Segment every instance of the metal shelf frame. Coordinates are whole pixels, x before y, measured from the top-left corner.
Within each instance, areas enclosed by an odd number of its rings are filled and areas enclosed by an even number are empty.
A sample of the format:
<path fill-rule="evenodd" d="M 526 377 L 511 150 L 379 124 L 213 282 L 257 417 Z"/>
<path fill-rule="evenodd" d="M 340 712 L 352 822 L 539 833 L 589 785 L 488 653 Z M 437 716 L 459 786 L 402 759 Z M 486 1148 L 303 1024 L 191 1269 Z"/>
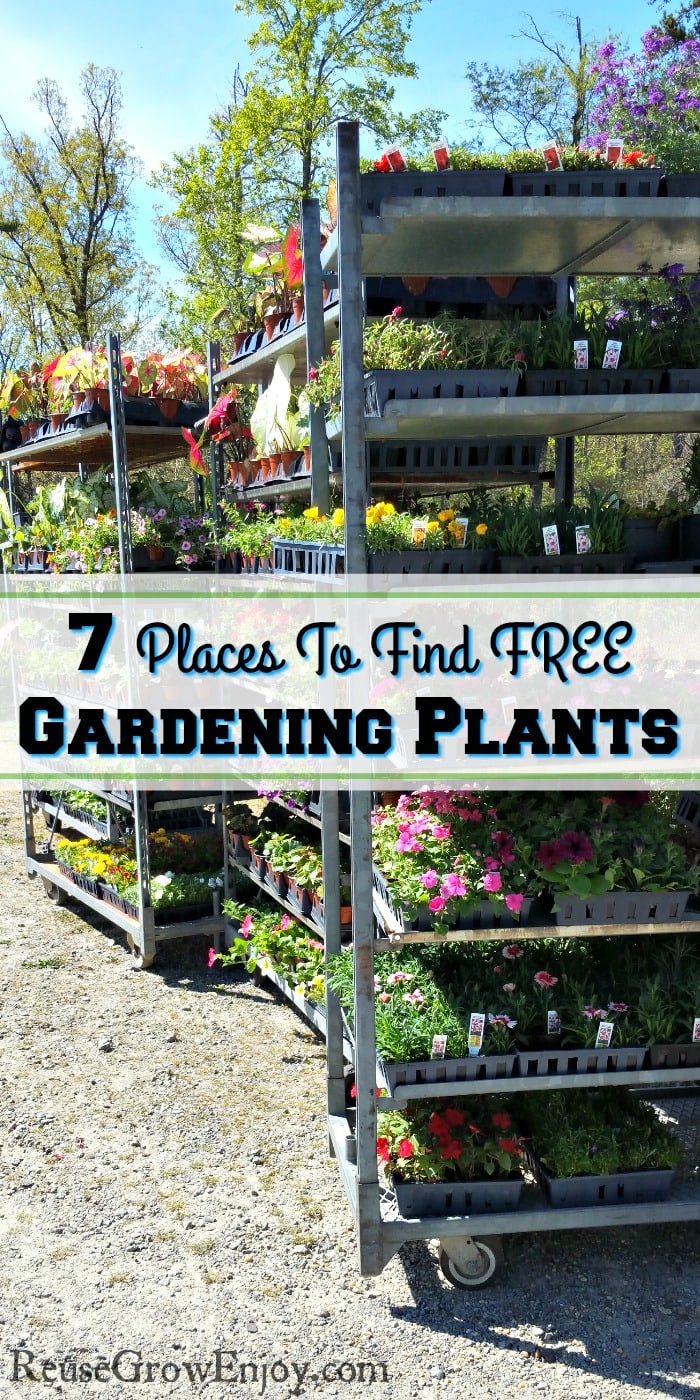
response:
<path fill-rule="evenodd" d="M 321 267 L 338 270 L 342 332 L 340 345 L 342 393 L 340 418 L 329 431 L 342 439 L 347 574 L 365 573 L 364 521 L 369 488 L 365 448 L 366 440 L 470 435 L 497 436 L 537 431 L 565 438 L 575 431 L 661 431 L 679 414 L 700 425 L 700 397 L 657 396 L 633 403 L 628 399 L 487 400 L 387 405 L 382 419 L 367 419 L 364 410 L 362 275 L 441 276 L 482 274 L 571 276 L 580 273 L 634 274 L 645 261 L 656 267 L 672 258 L 694 265 L 697 257 L 700 200 L 459 198 L 387 200 L 378 219 L 361 215 L 358 126 L 341 121 L 336 128 L 338 226 L 321 257 Z M 447 1250 L 470 1251 L 474 1237 L 547 1230 L 700 1219 L 700 1184 L 676 1183 L 667 1202 L 568 1210 L 548 1208 L 539 1189 L 526 1187 L 521 1210 L 506 1213 L 409 1220 L 390 1218 L 379 1182 L 377 1159 L 377 1068 L 374 1011 L 374 950 L 427 939 L 423 934 L 375 938 L 375 903 L 371 878 L 370 794 L 352 791 L 351 804 L 356 1139 L 348 1126 L 342 1094 L 342 1022 L 328 998 L 328 1133 L 357 1231 L 360 1271 L 375 1276 L 406 1241 L 439 1239 Z M 381 1106 L 400 1106 L 414 1098 L 567 1088 L 616 1083 L 651 1091 L 652 1085 L 700 1084 L 700 1068 L 687 1070 L 547 1076 L 401 1088 Z M 519 929 L 517 936 L 591 936 L 591 929 Z M 503 930 L 478 930 L 456 935 L 465 938 L 503 938 Z M 628 935 L 643 931 L 631 926 L 615 930 Z M 328 952 L 340 950 L 329 939 Z"/>

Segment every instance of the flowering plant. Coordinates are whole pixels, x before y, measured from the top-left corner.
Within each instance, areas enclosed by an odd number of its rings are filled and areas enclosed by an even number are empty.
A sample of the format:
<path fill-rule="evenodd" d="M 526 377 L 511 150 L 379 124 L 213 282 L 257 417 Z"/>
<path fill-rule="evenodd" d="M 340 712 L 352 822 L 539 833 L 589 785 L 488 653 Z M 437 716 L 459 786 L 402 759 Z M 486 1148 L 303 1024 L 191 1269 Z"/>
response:
<path fill-rule="evenodd" d="M 377 1144 L 377 1155 L 386 1175 L 401 1181 L 439 1182 L 449 1178 L 465 1181 L 488 1177 L 507 1177 L 517 1172 L 521 1152 L 510 1114 L 498 1106 L 489 1112 L 480 1108 L 466 1112 L 460 1100 L 439 1099 L 416 1102 L 402 1111 L 392 1111 L 381 1114 Z M 381 1113 L 381 1099 L 377 1106 Z"/>
<path fill-rule="evenodd" d="M 697 171 L 700 160 L 700 86 L 698 79 L 699 40 L 687 39 L 679 44 L 658 28 L 650 28 L 642 37 L 641 54 L 625 53 L 614 40 L 607 41 L 598 51 L 597 59 L 591 70 L 596 77 L 590 118 L 592 127 L 601 131 L 600 141 L 619 134 L 634 143 L 653 146 L 657 162 L 670 171 Z"/>
<path fill-rule="evenodd" d="M 216 956 L 223 966 L 242 964 L 248 972 L 258 971 L 262 974 L 272 971 L 285 978 L 296 991 L 310 1001 L 323 1001 L 325 994 L 325 981 L 323 973 L 324 947 L 321 941 L 310 937 L 303 927 L 288 914 L 282 913 L 269 901 L 262 897 L 253 903 L 245 904 L 230 900 L 223 905 L 224 912 L 236 925 L 237 933 L 230 948 Z"/>
<path fill-rule="evenodd" d="M 597 1090 L 573 1090 L 552 1094 L 525 1096 L 522 1105 L 522 1118 L 535 1155 L 551 1175 L 559 1179 L 581 1175 L 605 1175 L 617 1172 L 674 1167 L 680 1164 L 683 1155 L 681 1145 L 659 1119 L 653 1107 L 635 1098 L 623 1088 Z"/>

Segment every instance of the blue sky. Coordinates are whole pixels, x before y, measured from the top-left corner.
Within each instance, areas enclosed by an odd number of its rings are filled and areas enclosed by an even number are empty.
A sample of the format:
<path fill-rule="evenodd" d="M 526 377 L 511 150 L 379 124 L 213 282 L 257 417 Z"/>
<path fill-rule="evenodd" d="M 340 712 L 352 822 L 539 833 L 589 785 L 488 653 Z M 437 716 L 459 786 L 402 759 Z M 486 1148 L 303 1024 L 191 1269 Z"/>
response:
<path fill-rule="evenodd" d="M 120 73 L 124 97 L 123 131 L 150 172 L 175 151 L 182 151 L 206 139 L 209 114 L 225 103 L 236 64 L 250 66 L 245 40 L 251 23 L 234 12 L 233 0 L 121 0 L 112 6 L 76 0 L 67 8 L 51 0 L 0 0 L 0 32 L 3 36 L 3 73 L 0 88 L 0 111 L 11 129 L 40 133 L 41 125 L 30 95 L 39 78 L 55 77 L 77 115 L 78 77 L 86 62 L 113 66 Z M 459 139 L 467 133 L 469 95 L 463 69 L 470 60 L 508 65 L 531 50 L 517 35 L 529 12 L 548 33 L 566 32 L 566 18 L 539 0 L 523 8 L 498 0 L 483 6 L 472 0 L 432 0 L 414 21 L 411 55 L 420 67 L 418 81 L 397 83 L 397 102 L 408 110 L 430 105 L 450 112 L 446 131 Z M 660 7 L 643 0 L 589 0 L 580 5 L 586 33 L 603 37 L 610 26 L 634 43 L 659 14 Z M 143 181 L 137 189 L 136 230 L 142 253 L 150 260 L 159 261 L 152 225 L 156 195 Z"/>

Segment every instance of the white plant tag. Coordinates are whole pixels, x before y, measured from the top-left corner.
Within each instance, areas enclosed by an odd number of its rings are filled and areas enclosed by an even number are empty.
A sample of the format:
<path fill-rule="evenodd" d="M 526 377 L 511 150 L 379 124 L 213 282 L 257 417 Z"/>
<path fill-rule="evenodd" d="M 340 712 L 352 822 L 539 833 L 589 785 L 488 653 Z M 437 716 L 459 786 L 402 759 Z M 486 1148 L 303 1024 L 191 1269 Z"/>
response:
<path fill-rule="evenodd" d="M 615 1028 L 615 1023 L 609 1022 L 601 1021 L 599 1025 L 595 1044 L 595 1048 L 605 1048 L 610 1046 Z"/>
<path fill-rule="evenodd" d="M 445 1059 L 447 1040 L 447 1035 L 442 1035 L 435 1035 L 433 1038 L 431 1052 L 431 1059 Z"/>
<path fill-rule="evenodd" d="M 586 524 L 580 524 L 575 528 L 576 552 L 579 556 L 591 552 L 590 526 Z"/>
<path fill-rule="evenodd" d="M 700 1042 L 700 1017 L 695 1018 L 693 1025 L 692 1042 L 695 1043 Z"/>
<path fill-rule="evenodd" d="M 588 369 L 589 365 L 589 352 L 587 340 L 579 340 L 573 342 L 574 356 L 574 367 L 577 369 Z"/>
<path fill-rule="evenodd" d="M 544 553 L 548 556 L 561 554 L 557 524 L 553 524 L 543 527 Z"/>
<path fill-rule="evenodd" d="M 471 1013 L 469 1023 L 468 1046 L 468 1052 L 470 1056 L 478 1056 L 480 1052 L 483 1041 L 485 1022 L 485 1013 Z"/>
<path fill-rule="evenodd" d="M 607 340 L 602 366 L 605 369 L 611 368 L 617 369 L 619 365 L 619 361 L 623 342 L 614 340 Z"/>
<path fill-rule="evenodd" d="M 607 141 L 606 159 L 609 164 L 614 167 L 619 167 L 621 164 L 624 145 L 622 138 L 618 138 Z"/>
<path fill-rule="evenodd" d="M 425 519 L 412 519 L 412 545 L 425 547 L 428 521 L 426 517 Z"/>
<path fill-rule="evenodd" d="M 469 517 L 465 517 L 455 516 L 452 526 L 454 526 L 453 535 L 455 546 L 462 548 L 466 546 L 466 538 L 469 522 Z M 458 527 L 461 535 L 456 534 Z"/>
<path fill-rule="evenodd" d="M 547 1035 L 553 1035 L 558 1034 L 560 1030 L 560 1020 L 558 1012 L 555 1010 L 548 1010 L 547 1015 Z"/>

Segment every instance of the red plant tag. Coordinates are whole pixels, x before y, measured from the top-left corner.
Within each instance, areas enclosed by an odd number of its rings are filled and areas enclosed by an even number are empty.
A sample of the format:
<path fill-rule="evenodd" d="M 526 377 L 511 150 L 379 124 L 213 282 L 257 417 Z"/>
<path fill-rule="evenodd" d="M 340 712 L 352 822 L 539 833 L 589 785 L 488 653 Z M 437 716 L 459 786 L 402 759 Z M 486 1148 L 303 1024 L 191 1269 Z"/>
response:
<path fill-rule="evenodd" d="M 398 146 L 394 145 L 386 149 L 385 154 L 392 172 L 397 173 L 406 171 L 407 168 L 405 160 Z"/>
<path fill-rule="evenodd" d="M 374 162 L 375 169 L 381 173 L 391 173 L 391 167 L 386 151 Z"/>
<path fill-rule="evenodd" d="M 623 139 L 616 139 L 607 141 L 606 158 L 608 163 L 614 167 L 619 167 L 621 163 L 624 145 Z"/>
<path fill-rule="evenodd" d="M 442 142 L 433 147 L 433 155 L 437 170 L 445 170 L 450 168 L 450 158 L 449 149 L 446 142 Z"/>
<path fill-rule="evenodd" d="M 552 142 L 542 147 L 542 153 L 546 169 L 550 171 L 562 170 L 563 168 L 558 147 L 556 143 Z"/>

